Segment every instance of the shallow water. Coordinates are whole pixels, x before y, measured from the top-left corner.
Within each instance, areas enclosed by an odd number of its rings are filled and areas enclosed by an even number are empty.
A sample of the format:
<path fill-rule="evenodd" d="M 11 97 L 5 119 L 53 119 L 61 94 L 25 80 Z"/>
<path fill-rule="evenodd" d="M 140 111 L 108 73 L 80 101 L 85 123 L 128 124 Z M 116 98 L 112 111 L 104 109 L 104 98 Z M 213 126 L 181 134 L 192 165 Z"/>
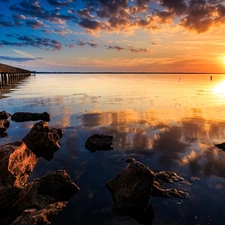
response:
<path fill-rule="evenodd" d="M 110 193 L 103 185 L 119 173 L 126 165 L 121 159 L 132 157 L 147 165 L 154 171 L 166 170 L 175 172 L 190 181 L 191 185 L 177 184 L 167 185 L 186 191 L 190 194 L 190 199 L 177 199 L 151 198 L 150 202 L 154 212 L 154 224 L 183 224 L 211 224 L 216 225 L 222 224 L 225 220 L 225 153 L 213 145 L 225 141 L 225 75 L 214 75 L 211 81 L 209 75 L 183 75 L 176 74 L 172 75 L 114 74 L 40 74 L 25 79 L 12 88 L 9 92 L 4 91 L 0 100 L 0 111 L 5 110 L 12 114 L 19 111 L 30 112 L 48 112 L 51 116 L 50 127 L 63 128 L 64 134 L 60 143 L 62 148 L 56 152 L 53 159 L 49 162 L 40 158 L 29 180 L 36 178 L 56 170 L 65 169 L 74 181 L 81 189 L 69 202 L 68 206 L 56 217 L 52 221 L 52 225 L 73 224 L 85 225 L 89 224 L 108 225 L 133 225 L 138 224 L 132 217 L 116 215 L 112 210 L 112 198 Z M 95 132 L 114 136 L 114 150 L 106 151 L 89 152 L 84 147 L 86 139 Z M 10 126 L 7 131 L 8 137 L 0 139 L 0 144 L 21 140 L 29 131 L 35 122 L 16 123 L 10 120 Z"/>

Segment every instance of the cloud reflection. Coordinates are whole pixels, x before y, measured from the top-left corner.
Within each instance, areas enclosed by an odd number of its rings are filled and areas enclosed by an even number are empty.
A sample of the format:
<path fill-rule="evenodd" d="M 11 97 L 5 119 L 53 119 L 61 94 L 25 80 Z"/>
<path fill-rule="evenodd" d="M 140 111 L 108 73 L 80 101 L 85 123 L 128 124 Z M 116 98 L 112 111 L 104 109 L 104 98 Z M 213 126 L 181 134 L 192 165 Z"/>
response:
<path fill-rule="evenodd" d="M 90 134 L 98 132 L 114 136 L 114 149 L 118 151 L 122 151 L 126 154 L 136 154 L 142 157 L 147 157 L 153 156 L 159 165 L 173 168 L 176 163 L 184 167 L 188 166 L 193 174 L 204 173 L 205 175 L 216 174 L 225 177 L 224 173 L 225 167 L 221 166 L 225 156 L 222 151 L 214 147 L 215 143 L 222 142 L 225 137 L 225 121 L 218 121 L 206 119 L 198 114 L 192 117 L 185 117 L 178 120 L 175 125 L 167 121 L 160 120 L 157 114 L 147 113 L 141 115 L 131 111 L 117 111 L 113 112 L 109 112 L 87 113 L 80 116 L 80 125 L 84 130 Z M 194 111 L 198 111 L 196 108 Z"/>

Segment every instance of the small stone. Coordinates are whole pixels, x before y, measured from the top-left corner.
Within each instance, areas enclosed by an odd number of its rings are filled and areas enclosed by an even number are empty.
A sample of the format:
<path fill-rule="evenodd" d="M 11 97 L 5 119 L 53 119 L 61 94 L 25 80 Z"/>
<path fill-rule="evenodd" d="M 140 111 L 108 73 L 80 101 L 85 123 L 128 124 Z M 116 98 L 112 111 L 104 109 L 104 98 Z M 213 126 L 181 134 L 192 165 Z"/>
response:
<path fill-rule="evenodd" d="M 113 148 L 113 136 L 106 135 L 100 134 L 94 134 L 87 139 L 85 144 L 85 148 L 93 152 L 97 150 L 112 150 Z"/>
<path fill-rule="evenodd" d="M 47 112 L 39 113 L 23 112 L 17 112 L 15 113 L 11 116 L 11 119 L 16 122 L 34 121 L 41 120 L 46 121 L 46 122 L 50 121 L 50 116 Z"/>

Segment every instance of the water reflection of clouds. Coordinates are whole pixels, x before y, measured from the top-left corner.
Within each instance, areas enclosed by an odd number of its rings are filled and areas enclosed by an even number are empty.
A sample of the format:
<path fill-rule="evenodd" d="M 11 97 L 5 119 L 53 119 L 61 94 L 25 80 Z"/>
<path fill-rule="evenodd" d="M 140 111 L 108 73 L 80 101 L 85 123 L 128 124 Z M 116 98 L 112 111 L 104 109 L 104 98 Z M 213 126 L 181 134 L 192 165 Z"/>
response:
<path fill-rule="evenodd" d="M 154 117 L 156 113 L 149 113 L 141 114 L 130 111 L 119 111 L 115 112 L 108 112 L 88 113 L 80 116 L 80 126 L 90 134 L 97 132 L 113 135 L 114 139 L 114 149 L 118 151 L 123 151 L 126 153 L 136 153 L 137 155 L 146 157 L 154 155 L 154 159 L 161 165 L 166 165 L 169 167 L 173 167 L 175 162 L 183 166 L 188 166 L 193 174 L 202 173 L 207 175 L 212 174 L 219 174 L 221 177 L 225 171 L 225 167 L 222 163 L 225 156 L 223 152 L 215 147 L 214 146 L 215 143 L 225 141 L 225 121 L 218 121 L 206 119 L 198 115 L 197 117 L 185 117 L 175 123 L 164 120 L 160 121 L 158 116 Z M 219 153 L 220 157 L 217 157 Z"/>

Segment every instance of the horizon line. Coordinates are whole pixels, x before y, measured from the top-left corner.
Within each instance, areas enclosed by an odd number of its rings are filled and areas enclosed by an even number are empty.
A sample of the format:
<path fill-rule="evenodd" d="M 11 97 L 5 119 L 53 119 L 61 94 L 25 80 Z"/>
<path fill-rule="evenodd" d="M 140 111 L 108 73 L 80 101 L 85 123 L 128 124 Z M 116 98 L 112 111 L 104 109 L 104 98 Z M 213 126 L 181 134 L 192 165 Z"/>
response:
<path fill-rule="evenodd" d="M 161 72 L 151 72 L 153 71 L 145 72 L 126 72 L 118 71 L 120 72 L 110 71 L 106 72 L 98 71 L 91 71 L 85 72 L 80 71 L 78 72 L 72 71 L 66 72 L 68 71 L 36 71 L 32 71 L 30 72 L 40 74 L 45 73 L 54 74 L 59 73 L 68 74 L 224 74 L 225 76 L 225 71 L 224 73 L 220 72 Z"/>

